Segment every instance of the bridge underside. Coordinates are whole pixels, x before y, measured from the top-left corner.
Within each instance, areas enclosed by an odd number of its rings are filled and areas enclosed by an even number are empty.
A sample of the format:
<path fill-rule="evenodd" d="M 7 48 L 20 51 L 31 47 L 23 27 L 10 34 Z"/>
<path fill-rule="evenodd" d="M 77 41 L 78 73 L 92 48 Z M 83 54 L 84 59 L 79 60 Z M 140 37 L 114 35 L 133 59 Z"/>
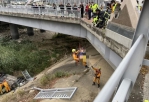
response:
<path fill-rule="evenodd" d="M 122 59 L 121 57 L 109 48 L 102 42 L 99 39 L 99 38 L 87 30 L 87 29 L 80 25 L 79 20 L 78 23 L 69 23 L 56 21 L 46 20 L 36 19 L 21 17 L 14 16 L 0 15 L 0 21 L 6 22 L 19 25 L 23 25 L 24 26 L 36 28 L 46 30 L 60 33 L 75 36 L 85 38 L 92 44 L 95 48 L 105 59 L 114 69 L 118 66 Z"/>

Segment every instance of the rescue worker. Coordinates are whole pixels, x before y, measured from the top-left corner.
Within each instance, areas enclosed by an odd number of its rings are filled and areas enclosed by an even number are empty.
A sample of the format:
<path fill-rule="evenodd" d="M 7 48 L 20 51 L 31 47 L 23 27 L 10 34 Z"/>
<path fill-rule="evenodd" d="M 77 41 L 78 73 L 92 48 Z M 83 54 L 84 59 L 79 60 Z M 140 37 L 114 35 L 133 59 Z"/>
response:
<path fill-rule="evenodd" d="M 91 66 L 94 71 L 95 71 L 95 75 L 93 80 L 93 84 L 91 85 L 95 85 L 95 82 L 97 82 L 98 86 L 99 89 L 100 85 L 100 80 L 101 72 L 101 68 L 98 69 L 93 67 L 94 66 Z"/>
<path fill-rule="evenodd" d="M 76 51 L 76 49 L 72 49 L 73 56 L 72 54 L 74 61 L 75 59 L 75 64 L 78 65 L 79 60 L 78 55 L 79 51 Z"/>
<path fill-rule="evenodd" d="M 102 20 L 101 18 L 100 11 L 99 9 L 96 9 L 96 16 L 94 16 L 93 21 L 93 26 L 96 26 L 97 27 Z"/>
<path fill-rule="evenodd" d="M 3 84 L 1 82 L 0 85 L 0 94 L 3 94 L 2 87 L 3 89 Z"/>
<path fill-rule="evenodd" d="M 5 86 L 6 92 L 7 92 L 11 91 L 10 87 L 6 80 L 3 81 L 4 88 Z"/>
<path fill-rule="evenodd" d="M 98 4 L 94 3 L 93 4 L 92 6 L 93 18 L 96 14 L 96 9 L 100 9 L 99 8 Z"/>
<path fill-rule="evenodd" d="M 79 53 L 80 57 L 80 60 L 82 60 L 82 62 L 85 67 L 86 68 L 90 68 L 87 66 L 86 59 L 86 51 L 82 48 L 81 48 Z"/>
<path fill-rule="evenodd" d="M 104 30 L 107 25 L 108 21 L 110 18 L 110 13 L 108 11 L 104 11 L 103 17 L 102 21 L 103 19 L 103 24 L 101 28 L 104 28 Z"/>
<path fill-rule="evenodd" d="M 75 64 L 78 65 L 78 61 L 79 63 L 80 59 L 85 67 L 86 68 L 90 68 L 87 66 L 86 59 L 86 54 L 84 50 L 80 50 L 76 51 L 76 49 L 72 49 L 73 55 L 73 59 L 75 60 Z M 80 57 L 79 59 L 79 54 L 80 55 L 83 55 L 81 56 Z"/>
<path fill-rule="evenodd" d="M 137 0 L 138 7 L 137 5 L 137 7 L 139 11 L 139 14 L 142 10 L 142 8 L 144 1 L 141 2 L 143 3 L 138 3 L 140 2 Z"/>

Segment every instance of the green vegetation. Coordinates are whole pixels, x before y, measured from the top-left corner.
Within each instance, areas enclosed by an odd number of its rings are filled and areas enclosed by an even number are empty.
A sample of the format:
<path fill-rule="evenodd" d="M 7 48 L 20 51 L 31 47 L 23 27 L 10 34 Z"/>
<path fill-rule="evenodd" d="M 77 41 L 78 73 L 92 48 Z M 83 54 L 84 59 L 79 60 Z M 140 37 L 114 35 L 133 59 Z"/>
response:
<path fill-rule="evenodd" d="M 11 74 L 16 71 L 22 71 L 26 69 L 28 70 L 31 75 L 37 74 L 38 73 L 42 71 L 42 70 L 50 65 L 49 58 L 50 60 L 49 51 L 45 50 L 39 50 L 36 46 L 35 44 L 30 41 L 23 41 L 20 43 L 17 42 L 17 41 L 6 39 L 8 38 L 2 38 L 4 39 L 0 39 L 0 72 L 5 72 Z"/>
<path fill-rule="evenodd" d="M 44 70 L 44 69 L 48 67 L 59 60 L 61 58 L 67 54 L 70 54 L 72 48 L 77 48 L 79 47 L 79 43 L 81 44 L 86 46 L 88 44 L 87 40 L 79 38 L 61 34 L 56 34 L 58 35 L 53 36 L 52 40 L 50 39 L 43 39 L 43 41 L 41 42 L 32 42 L 28 40 L 23 40 L 19 42 L 14 40 L 10 40 L 8 37 L 2 38 L 0 40 L 0 72 L 8 73 L 9 74 L 17 76 L 20 71 L 28 70 L 28 71 L 32 76 L 37 74 Z"/>

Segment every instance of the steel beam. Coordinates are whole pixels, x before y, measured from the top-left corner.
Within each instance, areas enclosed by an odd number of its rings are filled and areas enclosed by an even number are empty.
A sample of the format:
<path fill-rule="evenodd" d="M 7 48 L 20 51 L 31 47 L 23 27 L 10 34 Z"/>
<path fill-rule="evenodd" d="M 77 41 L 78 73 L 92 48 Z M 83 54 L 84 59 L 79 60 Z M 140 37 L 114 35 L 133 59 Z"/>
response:
<path fill-rule="evenodd" d="M 130 79 L 132 81 L 132 85 L 130 87 L 129 93 L 127 93 L 127 96 L 129 95 L 133 87 L 140 70 L 140 69 L 142 66 L 142 62 L 144 58 L 145 53 L 148 41 L 149 22 L 148 16 L 149 18 L 149 11 L 148 13 L 149 7 L 149 0 L 145 0 L 145 2 L 142 13 L 141 14 L 135 35 L 133 41 L 133 45 L 127 54 L 118 67 L 108 81 L 104 87 L 98 95 L 94 101 L 95 102 L 109 102 L 110 98 L 111 100 L 112 95 L 114 92 L 115 87 L 118 87 L 116 86 L 121 85 L 121 81 L 124 79 Z M 128 98 L 128 97 L 125 97 L 126 102 Z M 121 88 L 120 88 L 117 90 L 121 90 Z M 121 100 L 120 102 L 122 102 Z"/>
<path fill-rule="evenodd" d="M 121 84 L 118 91 L 117 92 L 112 102 L 125 102 L 126 101 L 126 97 L 128 97 L 127 94 L 130 93 L 129 90 L 131 86 L 131 80 L 129 79 L 124 79 Z"/>
<path fill-rule="evenodd" d="M 114 93 L 116 87 L 117 87 L 121 80 L 123 75 L 124 75 L 125 71 L 131 66 L 129 65 L 133 65 L 137 64 L 135 65 L 141 64 L 138 61 L 138 60 L 141 61 L 139 60 L 143 58 L 144 57 L 140 58 L 141 57 L 133 59 L 133 55 L 134 56 L 138 57 L 137 56 L 135 52 L 140 49 L 141 51 L 139 44 L 140 46 L 141 41 L 144 41 L 143 37 L 144 38 L 142 34 L 137 40 L 130 50 L 129 51 L 118 67 L 112 75 L 106 84 L 100 92 L 94 101 L 95 102 L 109 102 L 110 98 L 111 98 L 113 93 Z M 132 70 L 131 73 L 132 75 L 135 71 L 134 69 L 132 73 Z M 133 62 L 135 63 L 130 63 L 131 61 L 135 61 Z M 134 62 L 138 62 L 139 63 L 136 63 Z M 136 65 L 134 68 L 135 70 Z M 131 67 L 133 70 L 132 66 Z M 130 79 L 132 78 L 127 78 Z M 141 54 L 137 54 L 139 55 Z"/>
<path fill-rule="evenodd" d="M 141 34 L 145 34 L 145 37 L 147 33 L 148 35 L 149 25 L 149 0 L 145 0 L 141 14 L 139 19 L 137 27 L 135 32 L 135 36 L 134 34 L 132 45 L 133 45 L 139 36 Z"/>

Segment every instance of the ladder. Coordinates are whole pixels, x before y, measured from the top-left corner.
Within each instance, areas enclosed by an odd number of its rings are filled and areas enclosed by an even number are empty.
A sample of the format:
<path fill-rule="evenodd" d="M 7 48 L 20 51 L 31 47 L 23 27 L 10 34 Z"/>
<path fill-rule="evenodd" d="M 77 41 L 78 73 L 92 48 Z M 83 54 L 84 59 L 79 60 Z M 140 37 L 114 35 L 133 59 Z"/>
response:
<path fill-rule="evenodd" d="M 26 80 L 29 81 L 33 80 L 33 79 L 30 75 L 27 70 L 23 71 L 22 72 L 22 73 Z"/>
<path fill-rule="evenodd" d="M 57 99 L 61 98 L 66 99 L 71 99 L 77 88 L 78 87 L 71 87 L 67 88 L 62 88 L 48 89 L 44 89 L 34 88 L 40 90 L 40 92 L 33 98 L 36 99 L 49 99 L 53 98 Z"/>

